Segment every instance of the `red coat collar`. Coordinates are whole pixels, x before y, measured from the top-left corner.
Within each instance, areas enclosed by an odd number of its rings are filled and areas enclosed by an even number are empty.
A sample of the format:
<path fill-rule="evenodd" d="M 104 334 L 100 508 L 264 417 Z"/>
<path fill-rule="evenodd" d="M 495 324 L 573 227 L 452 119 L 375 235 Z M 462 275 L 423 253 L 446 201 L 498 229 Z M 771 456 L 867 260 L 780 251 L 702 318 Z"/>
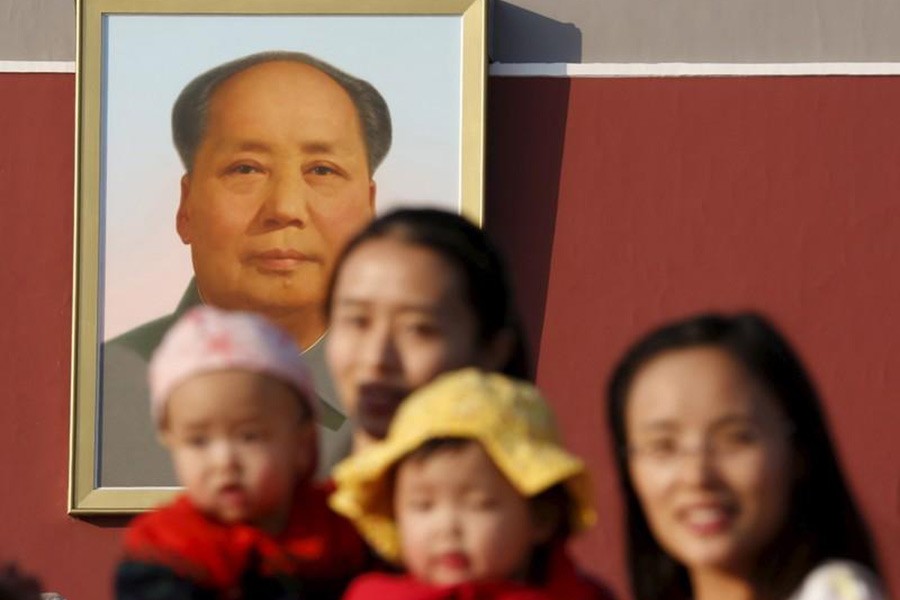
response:
<path fill-rule="evenodd" d="M 223 524 L 208 517 L 195 508 L 186 496 L 180 496 L 170 505 L 136 518 L 126 532 L 125 551 L 129 559 L 161 564 L 202 585 L 219 589 L 228 589 L 235 586 L 248 568 L 257 568 L 265 575 L 284 574 L 298 578 L 327 579 L 352 576 L 363 568 L 367 555 L 364 543 L 350 523 L 330 510 L 325 502 L 331 489 L 327 487 L 300 486 L 296 491 L 288 525 L 280 535 L 272 536 L 254 527 L 238 524 Z"/>

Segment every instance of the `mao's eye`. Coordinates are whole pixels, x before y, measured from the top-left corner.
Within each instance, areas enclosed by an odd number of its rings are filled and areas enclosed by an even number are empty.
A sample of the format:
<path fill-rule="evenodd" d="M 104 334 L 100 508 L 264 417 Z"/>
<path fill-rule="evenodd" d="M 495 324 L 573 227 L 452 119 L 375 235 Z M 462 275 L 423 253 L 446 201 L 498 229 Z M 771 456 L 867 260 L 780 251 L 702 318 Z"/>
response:
<path fill-rule="evenodd" d="M 338 172 L 335 169 L 326 165 L 316 165 L 309 169 L 308 173 L 318 176 L 325 176 L 335 174 Z"/>
<path fill-rule="evenodd" d="M 240 176 L 257 174 L 262 172 L 262 167 L 258 164 L 252 161 L 241 161 L 230 164 L 224 169 L 223 174 L 227 176 Z"/>

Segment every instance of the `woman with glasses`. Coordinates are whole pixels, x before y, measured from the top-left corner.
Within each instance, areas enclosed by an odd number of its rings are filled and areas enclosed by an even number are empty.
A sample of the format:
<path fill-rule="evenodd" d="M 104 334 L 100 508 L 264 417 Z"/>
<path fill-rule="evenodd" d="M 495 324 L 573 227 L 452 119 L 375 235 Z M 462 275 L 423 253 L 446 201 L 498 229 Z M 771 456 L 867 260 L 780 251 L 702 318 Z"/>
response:
<path fill-rule="evenodd" d="M 608 414 L 614 441 L 617 467 L 626 502 L 629 575 L 636 600 L 812 600 L 884 598 L 871 539 L 841 473 L 814 385 L 793 350 L 766 318 L 750 313 L 731 316 L 706 314 L 671 323 L 644 336 L 627 351 L 613 373 L 608 390 Z"/>

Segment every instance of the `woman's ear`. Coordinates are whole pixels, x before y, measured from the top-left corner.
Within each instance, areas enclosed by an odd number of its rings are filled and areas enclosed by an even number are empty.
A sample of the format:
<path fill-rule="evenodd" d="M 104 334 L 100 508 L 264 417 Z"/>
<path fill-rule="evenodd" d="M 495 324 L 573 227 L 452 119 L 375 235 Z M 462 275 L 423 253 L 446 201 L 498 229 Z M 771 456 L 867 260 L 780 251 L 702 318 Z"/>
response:
<path fill-rule="evenodd" d="M 496 333 L 483 347 L 481 359 L 478 366 L 485 371 L 492 372 L 501 371 L 507 364 L 511 358 L 514 350 L 515 340 L 515 334 L 513 330 L 507 327 Z"/>

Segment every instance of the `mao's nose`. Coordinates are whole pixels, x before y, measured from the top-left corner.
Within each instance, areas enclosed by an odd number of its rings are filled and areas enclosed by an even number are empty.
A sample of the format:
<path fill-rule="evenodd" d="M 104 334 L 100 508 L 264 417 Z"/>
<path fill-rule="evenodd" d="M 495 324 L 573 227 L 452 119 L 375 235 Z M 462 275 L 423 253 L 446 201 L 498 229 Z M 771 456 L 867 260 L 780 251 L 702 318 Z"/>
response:
<path fill-rule="evenodd" d="M 266 189 L 266 197 L 262 209 L 262 215 L 264 224 L 271 227 L 282 227 L 290 225 L 305 226 L 309 219 L 308 208 L 308 196 L 310 191 L 300 172 L 279 172 L 273 174 Z"/>

